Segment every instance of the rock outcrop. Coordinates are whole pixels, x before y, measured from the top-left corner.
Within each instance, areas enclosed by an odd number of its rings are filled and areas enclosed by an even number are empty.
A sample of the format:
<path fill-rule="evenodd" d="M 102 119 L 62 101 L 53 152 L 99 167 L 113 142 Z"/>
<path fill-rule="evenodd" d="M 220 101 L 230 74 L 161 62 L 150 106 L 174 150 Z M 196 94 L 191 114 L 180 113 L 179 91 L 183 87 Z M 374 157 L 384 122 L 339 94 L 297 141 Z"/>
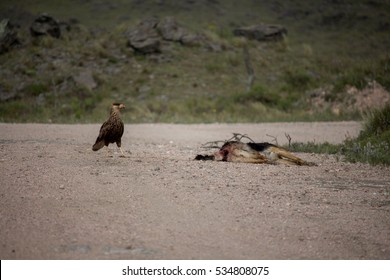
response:
<path fill-rule="evenodd" d="M 33 37 L 43 36 L 45 35 L 49 35 L 55 38 L 60 38 L 61 34 L 61 28 L 59 22 L 52 17 L 46 14 L 43 14 L 36 18 L 30 27 L 30 32 Z"/>
<path fill-rule="evenodd" d="M 141 54 L 147 54 L 162 53 L 162 44 L 165 42 L 177 42 L 185 46 L 201 46 L 205 44 L 205 40 L 204 36 L 193 33 L 190 32 L 183 27 L 179 25 L 173 17 L 167 17 L 161 20 L 155 17 L 142 20 L 138 25 L 131 29 L 129 31 L 127 35 L 128 45 Z"/>
<path fill-rule="evenodd" d="M 10 23 L 9 19 L 5 19 L 0 22 L 0 54 L 4 53 L 11 49 L 12 47 L 16 46 L 21 45 L 21 43 L 14 25 Z"/>
<path fill-rule="evenodd" d="M 263 41 L 275 41 L 283 39 L 283 38 L 287 33 L 287 29 L 284 27 L 279 25 L 259 24 L 258 25 L 254 25 L 250 26 L 237 28 L 233 30 L 233 34 L 236 36 L 240 36 L 245 37 L 252 40 Z"/>

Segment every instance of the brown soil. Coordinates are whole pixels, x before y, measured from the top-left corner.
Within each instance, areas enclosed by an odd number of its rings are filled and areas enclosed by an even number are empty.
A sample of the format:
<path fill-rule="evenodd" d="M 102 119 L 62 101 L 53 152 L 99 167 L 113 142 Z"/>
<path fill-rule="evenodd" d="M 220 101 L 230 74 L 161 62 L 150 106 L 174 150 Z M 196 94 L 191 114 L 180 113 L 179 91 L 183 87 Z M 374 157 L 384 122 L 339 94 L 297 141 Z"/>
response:
<path fill-rule="evenodd" d="M 311 113 L 318 113 L 318 111 L 324 111 L 328 110 L 337 115 L 348 112 L 353 112 L 357 111 L 361 113 L 365 113 L 377 109 L 382 109 L 385 105 L 390 103 L 390 93 L 381 85 L 375 81 L 370 81 L 364 89 L 360 90 L 353 86 L 345 86 L 345 92 L 337 94 L 338 95 L 332 94 L 332 88 L 330 87 L 320 88 L 312 92 L 309 96 L 309 100 L 307 100 L 311 106 Z"/>
<path fill-rule="evenodd" d="M 299 123 L 180 125 L 156 124 L 126 125 L 122 143 L 128 158 L 120 158 L 114 146 L 110 146 L 113 157 L 107 158 L 104 149 L 94 153 L 91 149 L 101 125 L 0 124 L 0 165 L 1 169 L 0 208 L 0 259 L 390 259 L 390 168 L 346 163 L 330 155 L 299 154 L 303 159 L 317 163 L 316 167 L 273 165 L 259 165 L 193 161 L 195 154 L 209 152 L 199 148 L 204 142 L 229 139 L 232 132 L 245 133 L 257 141 L 273 141 L 267 134 L 277 138 L 280 144 L 286 143 L 285 133 L 289 134 L 293 141 L 310 141 L 340 143 L 347 136 L 357 136 L 361 124 L 353 122 L 336 123 Z"/>

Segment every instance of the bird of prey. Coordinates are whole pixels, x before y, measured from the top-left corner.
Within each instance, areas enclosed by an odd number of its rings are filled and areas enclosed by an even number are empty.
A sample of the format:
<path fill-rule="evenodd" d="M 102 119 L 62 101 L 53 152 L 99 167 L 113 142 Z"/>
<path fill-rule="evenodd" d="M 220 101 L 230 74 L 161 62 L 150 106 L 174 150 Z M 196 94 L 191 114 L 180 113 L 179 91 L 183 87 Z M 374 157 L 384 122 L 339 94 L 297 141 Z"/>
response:
<path fill-rule="evenodd" d="M 93 151 L 97 151 L 105 146 L 107 150 L 107 154 L 109 154 L 108 145 L 111 143 L 116 143 L 121 153 L 121 157 L 125 157 L 125 156 L 121 148 L 121 138 L 124 132 L 124 125 L 121 119 L 120 110 L 125 108 L 125 105 L 121 103 L 113 103 L 110 111 L 110 115 L 108 119 L 103 123 L 100 129 L 99 135 L 97 138 L 95 143 L 92 148 Z"/>

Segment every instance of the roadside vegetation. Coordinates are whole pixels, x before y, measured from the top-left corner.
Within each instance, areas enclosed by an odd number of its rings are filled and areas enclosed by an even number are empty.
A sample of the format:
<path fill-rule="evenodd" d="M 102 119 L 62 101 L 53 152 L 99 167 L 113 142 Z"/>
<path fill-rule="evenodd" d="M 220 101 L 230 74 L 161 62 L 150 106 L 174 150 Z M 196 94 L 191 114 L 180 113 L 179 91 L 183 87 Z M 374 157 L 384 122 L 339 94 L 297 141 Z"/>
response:
<path fill-rule="evenodd" d="M 350 162 L 363 162 L 375 165 L 385 165 L 390 166 L 390 103 L 383 108 L 384 109 L 371 111 L 367 116 L 364 122 L 364 127 L 357 138 L 347 139 L 341 144 L 319 143 L 310 142 L 304 143 L 293 142 L 286 146 L 289 150 L 296 152 L 320 153 L 333 154 Z"/>
<path fill-rule="evenodd" d="M 387 105 L 384 109 L 375 111 L 370 114 L 363 129 L 357 139 L 350 139 L 345 141 L 344 146 L 344 151 L 343 153 L 348 161 L 355 162 L 365 162 L 376 165 L 377 164 L 381 164 L 390 165 L 390 105 Z"/>

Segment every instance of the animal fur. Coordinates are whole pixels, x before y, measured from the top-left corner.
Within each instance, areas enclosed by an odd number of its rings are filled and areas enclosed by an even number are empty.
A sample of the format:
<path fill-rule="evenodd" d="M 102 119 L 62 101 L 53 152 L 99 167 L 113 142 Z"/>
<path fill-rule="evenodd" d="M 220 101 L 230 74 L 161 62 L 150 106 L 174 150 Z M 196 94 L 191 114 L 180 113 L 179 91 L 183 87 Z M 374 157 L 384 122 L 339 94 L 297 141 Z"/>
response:
<path fill-rule="evenodd" d="M 108 148 L 109 143 L 116 143 L 118 148 L 120 151 L 122 156 L 124 156 L 123 152 L 121 148 L 121 138 L 124 132 L 124 125 L 121 119 L 120 110 L 125 108 L 125 105 L 121 103 L 113 103 L 110 111 L 110 115 L 108 119 L 102 125 L 95 143 L 92 148 L 93 151 L 97 151 L 105 146 Z"/>
<path fill-rule="evenodd" d="M 224 143 L 224 144 L 218 151 L 211 155 L 197 155 L 195 160 L 208 160 L 232 162 L 249 163 L 261 163 L 276 164 L 283 163 L 281 164 L 302 165 L 316 165 L 305 161 L 295 156 L 291 153 L 285 149 L 269 143 L 245 143 L 238 141 L 229 141 Z"/>

